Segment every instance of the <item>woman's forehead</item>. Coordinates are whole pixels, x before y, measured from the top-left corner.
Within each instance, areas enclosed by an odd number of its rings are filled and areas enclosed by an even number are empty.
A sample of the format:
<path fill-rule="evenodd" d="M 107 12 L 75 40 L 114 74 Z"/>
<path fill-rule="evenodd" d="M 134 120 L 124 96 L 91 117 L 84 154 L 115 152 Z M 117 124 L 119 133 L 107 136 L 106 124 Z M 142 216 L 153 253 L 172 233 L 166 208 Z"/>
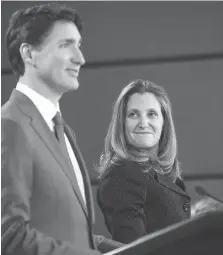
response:
<path fill-rule="evenodd" d="M 160 110 L 161 107 L 159 102 L 155 95 L 154 94 L 149 92 L 146 92 L 142 94 L 140 93 L 135 93 L 130 96 L 127 103 L 127 109 L 137 109 L 142 110 L 155 109 Z"/>

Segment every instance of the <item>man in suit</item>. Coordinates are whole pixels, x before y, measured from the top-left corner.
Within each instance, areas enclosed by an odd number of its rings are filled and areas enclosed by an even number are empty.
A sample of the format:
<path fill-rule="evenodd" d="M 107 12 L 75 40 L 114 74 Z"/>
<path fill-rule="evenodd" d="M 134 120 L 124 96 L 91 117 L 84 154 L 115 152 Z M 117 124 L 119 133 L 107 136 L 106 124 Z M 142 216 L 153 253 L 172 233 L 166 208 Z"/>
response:
<path fill-rule="evenodd" d="M 81 67 L 85 62 L 80 48 L 82 39 L 81 35 L 82 25 L 81 19 L 76 10 L 55 4 L 36 6 L 18 11 L 12 15 L 6 35 L 6 42 L 9 58 L 14 72 L 18 77 L 18 82 L 9 100 L 2 108 L 2 254 L 25 255 L 79 255 L 92 254 L 96 255 L 122 245 L 98 236 L 94 236 L 92 232 L 92 226 L 94 219 L 93 201 L 88 174 L 83 160 L 77 145 L 74 133 L 62 119 L 59 104 L 59 100 L 64 93 L 78 89 L 78 75 Z"/>

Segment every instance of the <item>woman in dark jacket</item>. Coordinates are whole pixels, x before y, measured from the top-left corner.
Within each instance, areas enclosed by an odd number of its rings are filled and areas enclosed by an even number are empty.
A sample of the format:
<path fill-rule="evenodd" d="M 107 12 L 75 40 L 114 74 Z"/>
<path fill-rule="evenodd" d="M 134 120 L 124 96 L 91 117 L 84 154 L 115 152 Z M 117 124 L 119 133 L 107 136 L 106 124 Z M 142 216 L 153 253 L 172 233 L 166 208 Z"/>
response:
<path fill-rule="evenodd" d="M 101 182 L 98 191 L 98 203 L 104 215 L 106 225 L 114 240 L 126 243 L 133 241 L 142 236 L 181 221 L 190 217 L 190 198 L 186 192 L 184 184 L 181 177 L 177 155 L 177 144 L 171 110 L 171 105 L 166 93 L 163 88 L 151 82 L 142 80 L 136 80 L 127 85 L 122 91 L 117 100 L 114 107 L 112 119 L 105 141 L 105 151 L 101 158 L 99 169 Z"/>

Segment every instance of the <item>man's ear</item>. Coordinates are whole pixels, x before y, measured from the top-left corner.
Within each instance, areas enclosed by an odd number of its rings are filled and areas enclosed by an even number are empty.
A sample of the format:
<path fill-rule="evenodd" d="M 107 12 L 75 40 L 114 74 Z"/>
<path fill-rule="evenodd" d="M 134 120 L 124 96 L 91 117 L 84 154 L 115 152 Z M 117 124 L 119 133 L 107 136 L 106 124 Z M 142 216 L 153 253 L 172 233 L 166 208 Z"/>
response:
<path fill-rule="evenodd" d="M 25 63 L 33 66 L 36 66 L 36 56 L 34 48 L 30 44 L 26 43 L 22 43 L 20 46 L 20 53 L 22 60 L 23 58 L 24 65 Z"/>

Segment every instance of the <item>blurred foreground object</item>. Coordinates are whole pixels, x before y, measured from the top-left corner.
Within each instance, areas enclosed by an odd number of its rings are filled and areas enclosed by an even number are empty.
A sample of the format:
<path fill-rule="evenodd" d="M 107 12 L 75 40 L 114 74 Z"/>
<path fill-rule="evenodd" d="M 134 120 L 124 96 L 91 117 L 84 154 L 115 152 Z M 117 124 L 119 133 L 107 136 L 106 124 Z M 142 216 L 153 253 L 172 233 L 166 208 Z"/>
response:
<path fill-rule="evenodd" d="M 202 187 L 201 186 L 197 186 L 196 185 L 195 190 L 199 195 L 204 196 L 203 198 L 193 203 L 191 207 L 191 216 L 195 216 L 199 214 L 205 213 L 209 211 L 223 211 L 223 201 L 220 199 L 214 196 L 207 191 Z"/>
<path fill-rule="evenodd" d="M 196 217 L 193 217 L 182 222 L 178 223 L 159 231 L 153 233 L 139 239 L 118 249 L 117 249 L 105 254 L 108 255 L 113 255 L 117 254 L 126 255 L 172 255 L 201 255 L 211 255 L 209 254 L 218 255 L 222 255 L 223 219 L 223 211 L 215 211 L 213 212 L 209 211 L 209 212 L 201 214 Z"/>

